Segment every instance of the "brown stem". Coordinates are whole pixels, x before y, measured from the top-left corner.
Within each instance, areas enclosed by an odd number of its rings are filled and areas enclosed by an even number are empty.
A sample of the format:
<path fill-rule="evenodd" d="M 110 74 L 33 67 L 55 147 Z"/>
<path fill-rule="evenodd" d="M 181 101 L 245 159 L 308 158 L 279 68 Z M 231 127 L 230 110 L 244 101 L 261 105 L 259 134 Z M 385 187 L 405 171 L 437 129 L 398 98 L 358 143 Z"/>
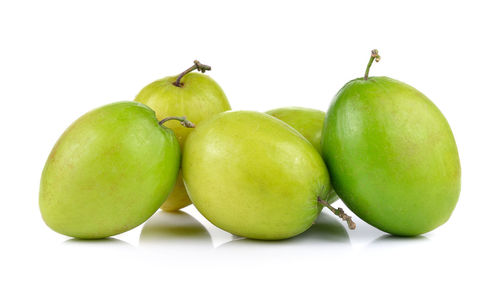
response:
<path fill-rule="evenodd" d="M 171 116 L 173 117 L 167 117 L 158 122 L 161 125 L 166 122 L 170 120 L 176 120 L 180 121 L 181 125 L 188 128 L 195 128 L 195 124 L 189 121 L 185 116 L 181 117 Z"/>
<path fill-rule="evenodd" d="M 180 82 L 183 76 L 195 70 L 197 70 L 203 73 L 208 70 L 211 70 L 211 67 L 207 65 L 202 64 L 197 60 L 195 60 L 194 63 L 195 64 L 180 74 L 176 80 L 173 84 L 174 85 L 178 87 L 182 87 L 182 83 Z"/>
<path fill-rule="evenodd" d="M 321 204 L 326 207 L 343 220 L 347 222 L 349 229 L 353 230 L 356 228 L 356 224 L 352 221 L 352 219 L 349 215 L 345 214 L 344 210 L 341 208 L 336 208 L 332 207 L 329 203 L 325 201 L 318 196 L 317 199 L 317 201 Z"/>

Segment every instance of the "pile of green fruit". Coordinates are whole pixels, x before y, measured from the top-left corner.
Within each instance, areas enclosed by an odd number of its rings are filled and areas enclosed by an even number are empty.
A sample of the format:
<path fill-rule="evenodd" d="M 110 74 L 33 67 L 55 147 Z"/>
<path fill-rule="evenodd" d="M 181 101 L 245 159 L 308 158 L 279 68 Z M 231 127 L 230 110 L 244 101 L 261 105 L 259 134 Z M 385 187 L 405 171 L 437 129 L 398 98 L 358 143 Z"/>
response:
<path fill-rule="evenodd" d="M 336 94 L 327 113 L 311 109 L 293 107 L 276 109 L 263 113 L 248 111 L 232 111 L 224 92 L 214 80 L 202 73 L 211 68 L 196 61 L 193 66 L 180 74 L 153 82 L 140 91 L 134 102 L 112 103 L 89 112 L 78 119 L 60 137 L 49 156 L 42 173 L 39 198 L 40 211 L 47 225 L 57 232 L 73 237 L 91 239 L 112 236 L 129 230 L 143 223 L 160 208 L 166 211 L 175 211 L 192 203 L 213 224 L 233 234 L 255 239 L 274 240 L 288 238 L 302 233 L 314 223 L 323 207 L 327 207 L 354 229 L 356 225 L 343 209 L 331 206 L 339 197 L 360 218 L 383 231 L 399 236 L 413 236 L 429 232 L 447 221 L 459 198 L 461 172 L 457 147 L 451 130 L 444 116 L 428 98 L 411 86 L 387 77 L 368 77 L 372 62 L 380 59 L 378 52 L 373 50 L 364 77 L 350 81 Z"/>

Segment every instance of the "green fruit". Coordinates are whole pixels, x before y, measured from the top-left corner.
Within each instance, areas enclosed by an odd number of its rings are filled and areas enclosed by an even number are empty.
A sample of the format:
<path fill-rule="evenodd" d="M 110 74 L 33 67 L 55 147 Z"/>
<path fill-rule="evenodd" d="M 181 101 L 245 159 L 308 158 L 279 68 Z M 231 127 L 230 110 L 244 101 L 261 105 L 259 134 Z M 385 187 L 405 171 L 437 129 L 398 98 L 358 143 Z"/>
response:
<path fill-rule="evenodd" d="M 322 132 L 325 115 L 324 111 L 313 109 L 298 107 L 285 107 L 267 111 L 266 113 L 275 117 L 283 121 L 294 128 L 300 133 L 320 152 L 321 131 Z"/>
<path fill-rule="evenodd" d="M 180 162 L 180 148 L 173 131 L 160 125 L 156 119 L 154 111 L 144 105 L 134 102 L 119 102 L 104 106 L 89 112 L 81 117 L 70 126 L 59 139 L 49 156 L 42 173 L 39 197 L 39 204 L 42 216 L 47 225 L 55 231 L 68 236 L 90 239 L 107 237 L 127 231 L 146 221 L 160 206 L 171 190 L 176 180 Z"/>
<path fill-rule="evenodd" d="M 322 133 L 325 116 L 324 112 L 319 110 L 299 107 L 285 107 L 267 111 L 266 113 L 283 121 L 294 128 L 301 134 L 315 147 L 317 151 L 321 153 L 321 133 Z M 331 203 L 338 199 L 338 197 L 333 188 L 329 195 L 330 197 L 329 202 Z"/>
<path fill-rule="evenodd" d="M 179 75 L 166 77 L 150 84 L 143 88 L 136 97 L 135 101 L 143 103 L 152 108 L 156 113 L 158 119 L 160 120 L 167 116 L 184 116 L 188 117 L 190 121 L 196 124 L 207 118 L 212 116 L 217 113 L 232 109 L 223 91 L 217 83 L 208 76 L 202 74 L 189 72 L 196 70 L 203 72 L 211 69 L 210 66 L 200 64 L 197 60 L 193 66 Z M 179 171 L 179 176 L 172 192 L 161 208 L 166 211 L 174 211 L 184 207 L 191 203 L 183 184 L 181 171 Z M 182 149 L 186 138 L 192 130 L 175 123 L 165 124 L 173 130 L 178 139 Z"/>
<path fill-rule="evenodd" d="M 384 231 L 395 235 L 412 236 L 429 232 L 448 220 L 459 198 L 461 170 L 457 148 L 451 129 L 445 118 L 439 110 L 427 97 L 411 86 L 387 77 L 368 77 L 369 68 L 374 59 L 378 59 L 378 53 L 374 49 L 364 78 L 355 79 L 346 84 L 336 95 L 326 117 L 322 140 L 322 151 L 331 175 L 334 188 L 340 197 L 351 210 L 368 223 Z"/>
<path fill-rule="evenodd" d="M 210 221 L 217 226 L 233 234 L 250 238 L 270 240 L 288 238 L 299 234 L 308 229 L 315 220 L 323 207 L 318 202 L 318 197 L 323 201 L 328 199 L 328 193 L 331 187 L 328 172 L 322 158 L 312 145 L 295 130 L 283 122 L 263 113 L 247 111 L 221 113 L 199 124 L 186 140 L 182 164 L 185 184 L 191 199 L 198 210 Z"/>

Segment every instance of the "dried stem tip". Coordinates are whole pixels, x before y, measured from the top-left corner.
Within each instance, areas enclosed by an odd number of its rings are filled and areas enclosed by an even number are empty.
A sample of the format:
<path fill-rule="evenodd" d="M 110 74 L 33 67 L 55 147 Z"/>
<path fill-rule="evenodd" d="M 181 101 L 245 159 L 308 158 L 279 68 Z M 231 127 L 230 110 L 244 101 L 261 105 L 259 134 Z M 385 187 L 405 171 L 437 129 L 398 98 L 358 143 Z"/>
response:
<path fill-rule="evenodd" d="M 195 70 L 199 70 L 198 71 L 203 73 L 208 70 L 211 70 L 211 67 L 207 65 L 202 64 L 197 60 L 195 60 L 194 63 L 195 64 L 180 74 L 179 75 L 175 82 L 172 84 L 178 87 L 182 87 L 182 83 L 180 82 L 183 76 Z"/>
<path fill-rule="evenodd" d="M 330 204 L 319 197 L 318 196 L 317 200 L 319 203 L 326 207 L 330 210 L 337 216 L 343 220 L 347 222 L 349 229 L 353 230 L 356 228 L 356 224 L 355 224 L 350 216 L 346 214 L 342 208 L 335 208 L 330 205 Z"/>

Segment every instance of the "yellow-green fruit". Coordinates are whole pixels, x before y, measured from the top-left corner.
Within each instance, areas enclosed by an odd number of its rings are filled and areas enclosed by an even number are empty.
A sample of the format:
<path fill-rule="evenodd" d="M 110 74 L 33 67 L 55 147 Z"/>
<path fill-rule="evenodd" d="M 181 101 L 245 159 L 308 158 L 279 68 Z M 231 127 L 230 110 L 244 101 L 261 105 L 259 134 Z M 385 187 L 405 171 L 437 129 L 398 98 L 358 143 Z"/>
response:
<path fill-rule="evenodd" d="M 275 117 L 287 123 L 299 132 L 319 151 L 321 150 L 321 135 L 325 116 L 325 112 L 319 110 L 299 107 L 284 107 L 267 111 L 266 113 Z"/>
<path fill-rule="evenodd" d="M 209 66 L 203 65 L 195 60 L 195 65 L 180 75 L 166 77 L 151 83 L 142 89 L 135 99 L 135 101 L 146 104 L 155 111 L 158 119 L 160 120 L 168 116 L 185 116 L 196 125 L 203 120 L 216 114 L 225 111 L 230 110 L 231 108 L 226 96 L 221 88 L 213 79 L 206 75 L 198 73 L 188 73 L 196 69 L 200 71 L 210 70 Z M 183 208 L 191 203 L 183 183 L 181 169 L 173 190 L 161 207 L 164 211 L 174 211 Z M 185 140 L 192 130 L 181 125 L 177 122 L 173 121 L 168 121 L 164 125 L 173 130 L 178 139 L 182 151 Z M 176 83 L 180 76 L 180 82 Z"/>
<path fill-rule="evenodd" d="M 65 131 L 54 147 L 48 158 L 42 173 L 39 197 L 39 205 L 42 216 L 47 225 L 55 231 L 73 237 L 89 239 L 103 238 L 121 233 L 140 225 L 156 212 L 173 187 L 180 163 L 180 147 L 174 134 L 171 130 L 159 125 L 154 112 L 146 106 L 135 102 L 118 102 L 95 109 L 82 116 Z"/>
<path fill-rule="evenodd" d="M 221 113 L 199 124 L 186 141 L 183 160 L 184 174 L 184 181 L 194 205 L 206 218 L 220 228 L 237 235 L 257 239 L 274 240 L 292 237 L 308 229 L 316 219 L 323 206 L 318 200 L 328 201 L 331 184 L 326 166 L 317 150 L 301 135 L 294 129 L 285 123 L 267 114 L 248 111 L 235 111 Z"/>
<path fill-rule="evenodd" d="M 301 134 L 321 153 L 321 136 L 325 117 L 325 113 L 322 111 L 314 109 L 298 107 L 285 107 L 283 108 L 279 108 L 268 111 L 266 113 L 283 121 L 295 129 Z M 330 197 L 329 202 L 331 203 L 337 200 L 338 197 L 333 188 L 330 193 Z"/>

